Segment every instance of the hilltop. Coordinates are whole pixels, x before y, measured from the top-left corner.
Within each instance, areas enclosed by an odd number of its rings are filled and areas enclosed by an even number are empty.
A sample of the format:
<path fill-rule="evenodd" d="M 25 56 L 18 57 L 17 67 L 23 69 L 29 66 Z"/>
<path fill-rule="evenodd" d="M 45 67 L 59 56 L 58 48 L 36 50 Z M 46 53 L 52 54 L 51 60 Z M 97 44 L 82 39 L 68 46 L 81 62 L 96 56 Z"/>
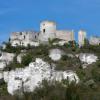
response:
<path fill-rule="evenodd" d="M 75 41 L 74 36 L 74 31 L 72 30 L 60 30 L 56 29 L 56 23 L 52 21 L 44 21 L 40 23 L 40 32 L 31 31 L 19 32 L 13 32 L 10 37 L 8 42 L 4 42 L 0 49 L 0 94 L 2 98 L 8 97 L 14 99 L 24 99 L 29 100 L 27 99 L 38 100 L 83 100 L 87 98 L 87 100 L 93 100 L 95 99 L 100 100 L 100 90 L 99 86 L 100 82 L 100 38 L 98 37 L 92 37 L 88 40 L 86 37 L 86 31 L 80 30 L 78 34 L 78 43 Z"/>
<path fill-rule="evenodd" d="M 5 48 L 1 48 L 0 61 L 0 89 L 1 97 L 6 96 L 10 96 L 10 98 L 15 98 L 14 95 L 23 95 L 34 99 L 35 100 L 40 100 L 41 98 L 48 100 L 52 100 L 53 98 L 57 98 L 57 100 L 65 100 L 65 96 L 68 99 L 69 96 L 77 96 L 74 98 L 81 98 L 77 100 L 84 100 L 84 98 L 88 98 L 87 100 L 94 98 L 98 98 L 96 99 L 99 100 L 99 94 L 100 90 L 99 86 L 100 82 L 100 72 L 99 74 L 100 68 L 100 45 L 92 45 L 85 41 L 84 46 L 80 47 L 78 45 L 75 41 L 70 41 L 67 43 L 57 39 L 53 39 L 51 42 L 51 40 L 46 44 L 40 44 L 37 46 L 32 46 L 28 45 L 27 47 L 21 46 L 15 46 L 17 47 L 12 46 L 10 42 L 6 43 L 5 44 Z M 59 97 L 59 95 L 60 94 L 63 96 Z M 73 92 L 76 91 L 76 93 Z M 72 90 L 70 89 L 73 88 Z"/>

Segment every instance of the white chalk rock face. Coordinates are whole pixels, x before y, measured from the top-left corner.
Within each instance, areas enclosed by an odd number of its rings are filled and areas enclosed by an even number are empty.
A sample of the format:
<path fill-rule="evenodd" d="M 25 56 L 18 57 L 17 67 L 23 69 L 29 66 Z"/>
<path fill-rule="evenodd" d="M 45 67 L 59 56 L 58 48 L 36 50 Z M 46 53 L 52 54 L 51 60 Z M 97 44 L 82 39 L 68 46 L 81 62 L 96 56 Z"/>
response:
<path fill-rule="evenodd" d="M 0 61 L 5 61 L 8 65 L 9 63 L 9 62 L 13 61 L 13 59 L 15 56 L 15 54 L 13 53 L 2 52 L 0 59 Z"/>
<path fill-rule="evenodd" d="M 37 58 L 35 62 L 30 63 L 29 66 L 23 69 L 19 69 L 13 70 L 9 72 L 4 72 L 4 81 L 7 82 L 7 86 L 8 92 L 12 95 L 17 94 L 15 93 L 20 93 L 24 91 L 25 92 L 30 92 L 34 91 L 35 88 L 39 86 L 39 85 L 42 81 L 42 80 L 46 79 L 47 80 L 52 80 L 61 81 L 63 79 L 69 79 L 69 81 L 72 81 L 73 80 L 77 82 L 77 83 L 79 82 L 79 78 L 77 76 L 73 71 L 67 72 L 68 71 L 63 72 L 63 71 L 58 72 L 53 69 L 53 67 L 51 70 L 51 66 L 47 63 L 42 60 L 43 59 Z"/>
<path fill-rule="evenodd" d="M 22 57 L 26 54 L 22 53 L 18 55 L 17 58 L 17 62 L 20 63 L 22 62 Z"/>
<path fill-rule="evenodd" d="M 79 55 L 79 59 L 83 62 L 89 64 L 91 64 L 97 61 L 98 59 L 98 57 L 93 54 L 86 53 L 82 53 L 80 54 Z"/>
<path fill-rule="evenodd" d="M 57 45 L 62 46 L 67 43 L 69 42 L 67 41 L 61 41 L 53 43 L 53 45 Z"/>
<path fill-rule="evenodd" d="M 11 53 L 3 52 L 1 53 L 0 54 L 0 71 L 2 71 L 6 66 L 8 64 L 13 61 L 13 59 L 15 56 L 15 54 Z"/>
<path fill-rule="evenodd" d="M 50 51 L 49 56 L 52 60 L 57 61 L 61 59 L 63 53 L 62 52 L 60 49 L 53 49 L 51 50 Z"/>
<path fill-rule="evenodd" d="M 72 71 L 68 70 L 69 71 L 63 71 L 65 72 L 59 71 L 54 72 L 52 78 L 57 81 L 61 81 L 63 79 L 68 79 L 69 81 L 70 82 L 75 81 L 77 84 L 79 81 L 79 79 L 77 75 L 75 75 L 77 74 Z"/>
<path fill-rule="evenodd" d="M 5 71 L 7 72 L 3 72 L 4 80 L 6 83 L 9 81 L 9 71 Z"/>
<path fill-rule="evenodd" d="M 13 81 L 11 79 L 8 83 L 8 87 L 7 88 L 9 93 L 13 95 L 14 94 L 18 94 L 22 92 L 22 80 L 17 80 L 17 79 Z"/>
<path fill-rule="evenodd" d="M 13 70 L 9 72 L 4 72 L 4 81 L 7 82 L 7 86 L 8 86 L 7 88 L 9 93 L 13 95 L 18 91 L 32 92 L 35 88 L 35 87 L 39 85 L 40 81 L 41 83 L 43 79 L 49 79 L 51 74 L 50 74 L 51 72 L 50 65 L 47 63 L 43 61 L 41 60 L 43 59 L 36 59 L 36 62 L 33 62 L 29 64 L 29 66 L 24 69 L 16 69 L 15 71 Z"/>
<path fill-rule="evenodd" d="M 0 71 L 2 71 L 6 66 L 6 62 L 4 61 L 0 61 Z"/>

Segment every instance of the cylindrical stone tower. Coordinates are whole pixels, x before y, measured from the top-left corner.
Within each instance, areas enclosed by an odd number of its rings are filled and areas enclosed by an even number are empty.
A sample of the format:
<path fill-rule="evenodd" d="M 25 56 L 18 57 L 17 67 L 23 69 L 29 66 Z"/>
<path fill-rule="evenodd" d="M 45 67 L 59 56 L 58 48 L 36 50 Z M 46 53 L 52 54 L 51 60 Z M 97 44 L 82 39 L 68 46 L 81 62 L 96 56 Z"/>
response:
<path fill-rule="evenodd" d="M 44 42 L 49 40 L 50 38 L 51 40 L 54 39 L 56 36 L 56 23 L 51 21 L 44 21 L 40 23 L 40 41 L 44 41 Z"/>

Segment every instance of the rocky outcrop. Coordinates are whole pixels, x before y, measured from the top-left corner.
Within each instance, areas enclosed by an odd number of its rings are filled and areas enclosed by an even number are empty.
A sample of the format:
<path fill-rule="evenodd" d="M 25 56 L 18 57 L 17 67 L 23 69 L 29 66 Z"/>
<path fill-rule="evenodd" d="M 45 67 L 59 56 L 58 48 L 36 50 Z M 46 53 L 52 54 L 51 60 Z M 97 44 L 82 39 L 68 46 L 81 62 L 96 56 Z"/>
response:
<path fill-rule="evenodd" d="M 63 54 L 63 51 L 59 49 L 51 49 L 49 55 L 49 56 L 53 61 L 57 61 L 60 60 Z"/>
<path fill-rule="evenodd" d="M 47 80 L 52 80 L 61 81 L 63 79 L 69 79 L 70 82 L 74 80 L 77 84 L 79 81 L 79 79 L 77 75 L 72 71 L 55 71 L 53 67 L 52 69 L 51 67 L 48 63 L 43 61 L 42 59 L 38 58 L 37 58 L 35 62 L 30 63 L 28 67 L 20 69 L 13 70 L 9 72 L 4 72 L 4 80 L 7 84 L 7 88 L 9 93 L 12 95 L 24 92 L 30 92 L 34 91 L 35 87 L 39 86 L 39 85 L 42 81 L 42 80 L 46 79 Z"/>
<path fill-rule="evenodd" d="M 15 54 L 13 53 L 2 52 L 0 58 L 0 71 L 2 71 L 6 66 L 8 64 L 13 61 L 13 60 L 15 56 Z"/>
<path fill-rule="evenodd" d="M 93 54 L 85 53 L 81 53 L 80 55 L 79 53 L 79 58 L 81 61 L 82 62 L 87 64 L 91 64 L 97 61 L 98 59 L 98 57 Z"/>

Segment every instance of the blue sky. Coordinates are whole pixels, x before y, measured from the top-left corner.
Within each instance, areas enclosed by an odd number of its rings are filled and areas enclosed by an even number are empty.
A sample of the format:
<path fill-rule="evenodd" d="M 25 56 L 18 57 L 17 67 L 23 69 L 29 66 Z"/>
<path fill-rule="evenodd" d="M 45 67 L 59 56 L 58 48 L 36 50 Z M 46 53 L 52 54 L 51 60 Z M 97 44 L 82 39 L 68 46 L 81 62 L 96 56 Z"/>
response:
<path fill-rule="evenodd" d="M 18 31 L 30 30 L 34 30 L 39 31 L 39 25 L 42 20 L 52 20 L 56 22 L 57 22 L 57 28 L 60 29 L 74 29 L 75 31 L 76 37 L 77 35 L 77 31 L 81 29 L 83 29 L 87 31 L 88 35 L 89 36 L 93 35 L 100 36 L 100 0 L 0 0 L 0 42 L 7 40 L 11 32 Z"/>

